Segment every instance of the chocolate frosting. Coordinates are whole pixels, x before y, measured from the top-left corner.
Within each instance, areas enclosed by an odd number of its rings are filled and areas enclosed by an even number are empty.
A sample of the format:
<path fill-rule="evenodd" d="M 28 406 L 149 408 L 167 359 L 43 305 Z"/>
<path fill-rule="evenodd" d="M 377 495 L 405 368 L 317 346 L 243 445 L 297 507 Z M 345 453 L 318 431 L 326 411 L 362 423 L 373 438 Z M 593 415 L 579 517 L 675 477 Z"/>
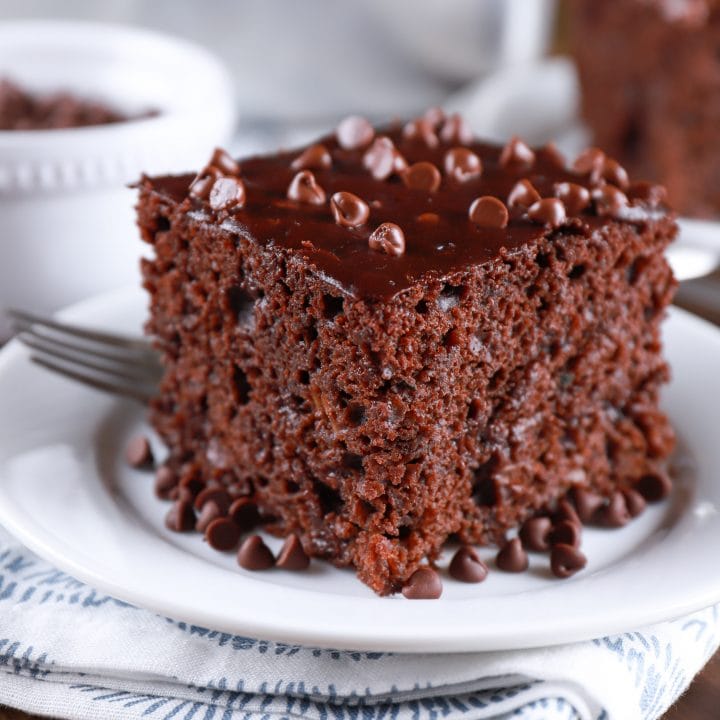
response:
<path fill-rule="evenodd" d="M 496 259 L 505 251 L 510 253 L 552 231 L 549 227 L 529 219 L 525 208 L 512 208 L 506 228 L 480 226 L 467 215 L 472 202 L 482 196 L 494 196 L 505 202 L 513 186 L 521 179 L 529 180 L 543 199 L 555 196 L 557 183 L 570 182 L 588 186 L 589 178 L 559 165 L 555 148 L 537 149 L 531 166 L 500 165 L 502 148 L 476 142 L 466 145 L 482 160 L 482 174 L 462 181 L 443 172 L 446 152 L 459 144 L 440 141 L 434 148 L 417 138 L 404 137 L 401 127 L 394 127 L 386 132 L 408 164 L 429 161 L 442 171 L 442 181 L 435 192 L 407 187 L 397 173 L 384 180 L 376 180 L 362 163 L 366 148 L 343 149 L 332 135 L 319 140 L 332 156 L 332 166 L 314 168 L 311 172 L 329 200 L 337 192 L 351 192 L 369 205 L 369 221 L 358 227 L 345 227 L 336 222 L 328 202 L 314 204 L 287 199 L 287 190 L 297 172 L 291 165 L 303 150 L 243 159 L 240 173 L 246 192 L 245 204 L 230 214 L 218 215 L 201 198 L 187 196 L 194 175 L 157 177 L 148 181 L 154 190 L 174 202 L 188 202 L 192 216 L 223 226 L 263 244 L 297 252 L 309 260 L 333 285 L 349 296 L 366 299 L 388 299 L 429 275 L 441 277 Z M 367 240 L 381 223 L 394 223 L 402 229 L 406 242 L 405 252 L 397 257 L 371 249 Z M 637 197 L 617 218 L 640 222 L 666 212 Z M 608 217 L 597 217 L 591 207 L 569 222 L 576 232 L 587 234 L 608 222 Z"/>

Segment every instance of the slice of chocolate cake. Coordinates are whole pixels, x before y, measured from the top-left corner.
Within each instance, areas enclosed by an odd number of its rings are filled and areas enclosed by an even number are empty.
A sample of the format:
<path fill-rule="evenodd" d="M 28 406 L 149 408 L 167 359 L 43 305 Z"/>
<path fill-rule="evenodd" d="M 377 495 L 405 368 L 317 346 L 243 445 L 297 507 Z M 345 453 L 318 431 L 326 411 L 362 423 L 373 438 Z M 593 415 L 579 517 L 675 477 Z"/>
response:
<path fill-rule="evenodd" d="M 377 132 L 359 117 L 344 120 L 335 135 L 301 151 L 234 161 L 220 151 L 198 176 L 144 178 L 140 187 L 139 225 L 155 256 L 142 264 L 151 301 L 150 331 L 163 351 L 166 372 L 151 420 L 171 451 L 160 492 L 187 504 L 201 492 L 218 494 L 217 510 L 247 524 L 253 505 L 274 533 L 297 535 L 308 554 L 356 569 L 360 579 L 380 594 L 398 591 L 425 559 L 434 560 L 449 535 L 470 543 L 502 543 L 507 531 L 539 511 L 551 509 L 570 488 L 586 488 L 608 497 L 653 472 L 672 447 L 672 431 L 658 407 L 658 390 L 669 374 L 661 355 L 659 326 L 675 284 L 662 252 L 676 231 L 658 188 L 629 182 L 623 168 L 599 151 L 587 151 L 570 170 L 553 147 L 533 151 L 517 138 L 502 149 L 473 141 L 460 117 L 433 112 L 404 126 Z"/>
<path fill-rule="evenodd" d="M 570 0 L 567 5 L 571 15 L 571 42 L 579 70 L 583 95 L 583 114 L 594 135 L 594 141 L 625 164 L 630 171 L 666 184 L 672 204 L 684 214 L 720 218 L 720 1 L 712 0 Z"/>

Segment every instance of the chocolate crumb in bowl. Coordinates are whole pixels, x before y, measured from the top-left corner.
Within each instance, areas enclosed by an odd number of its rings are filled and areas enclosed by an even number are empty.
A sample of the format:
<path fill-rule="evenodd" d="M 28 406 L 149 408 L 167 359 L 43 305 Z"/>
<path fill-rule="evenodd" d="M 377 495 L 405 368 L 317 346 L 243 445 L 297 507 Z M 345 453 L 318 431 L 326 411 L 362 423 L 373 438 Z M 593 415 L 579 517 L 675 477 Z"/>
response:
<path fill-rule="evenodd" d="M 503 545 L 496 557 L 496 564 L 499 569 L 506 572 L 517 573 L 524 572 L 529 566 L 529 561 L 528 556 L 522 545 L 521 540 L 517 537 L 510 540 Z"/>
<path fill-rule="evenodd" d="M 143 435 L 136 435 L 127 443 L 125 451 L 125 457 L 128 465 L 136 469 L 152 469 L 154 464 L 154 458 L 151 446 L 147 437 Z"/>
<path fill-rule="evenodd" d="M 575 547 L 570 545 L 560 544 L 555 544 L 551 551 L 551 571 L 557 577 L 563 579 L 567 578 L 584 568 L 587 564 L 587 558 Z"/>
<path fill-rule="evenodd" d="M 448 570 L 450 575 L 457 580 L 466 583 L 479 583 L 485 580 L 488 574 L 488 566 L 482 561 L 474 548 L 470 546 L 463 546 L 456 551 L 450 563 Z"/>
<path fill-rule="evenodd" d="M 524 547 L 529 550 L 539 552 L 547 552 L 550 548 L 550 536 L 553 529 L 551 518 L 544 516 L 528 519 L 521 527 L 519 531 L 519 536 Z"/>
<path fill-rule="evenodd" d="M 512 537 L 529 517 L 545 514 L 556 525 L 575 523 L 554 539 L 575 542 L 580 522 L 590 521 L 613 493 L 628 489 L 653 496 L 658 480 L 630 481 L 659 467 L 672 449 L 672 432 L 656 401 L 667 374 L 661 353 L 660 325 L 675 284 L 662 251 L 677 231 L 671 211 L 639 198 L 615 215 L 601 215 L 586 193 L 622 181 L 622 173 L 603 155 L 589 163 L 586 175 L 566 168 L 542 148 L 528 153 L 518 140 L 505 148 L 456 137 L 464 134 L 464 122 L 439 116 L 365 133 L 362 123 L 349 123 L 342 145 L 335 134 L 315 140 L 331 155 L 331 167 L 309 168 L 307 148 L 239 161 L 248 200 L 225 215 L 187 191 L 193 176 L 143 179 L 138 222 L 157 256 L 144 263 L 145 284 L 152 296 L 149 330 L 158 341 L 166 365 L 161 394 L 152 405 L 151 420 L 183 477 L 176 497 L 204 503 L 203 491 L 219 480 L 232 499 L 227 516 L 245 534 L 263 518 L 267 531 L 283 538 L 295 534 L 306 555 L 353 567 L 361 580 L 382 596 L 395 592 L 454 535 L 462 546 L 490 546 L 497 538 Z M 311 173 L 326 199 L 320 204 L 287 198 L 288 186 L 299 171 Z M 529 560 L 519 538 L 498 552 L 498 565 L 521 570 Z M 441 171 L 441 184 L 405 185 L 421 162 Z M 528 545 L 546 548 L 548 519 L 537 523 L 537 538 Z M 631 355 L 621 344 L 627 336 L 637 339 Z M 423 138 L 431 128 L 439 138 L 437 146 Z M 621 493 L 629 515 L 631 496 Z"/>
<path fill-rule="evenodd" d="M 210 522 L 206 527 L 204 531 L 206 540 L 211 547 L 216 550 L 225 552 L 233 550 L 237 547 L 241 534 L 239 527 L 231 520 L 227 518 L 218 517 Z"/>
<path fill-rule="evenodd" d="M 181 499 L 174 502 L 167 514 L 165 520 L 165 524 L 167 528 L 176 532 L 186 532 L 195 528 L 195 515 L 191 500 Z"/>
<path fill-rule="evenodd" d="M 442 581 L 437 571 L 430 567 L 426 566 L 422 566 L 413 573 L 402 588 L 402 593 L 405 598 L 413 600 L 416 599 L 439 599 L 442 593 Z"/>
<path fill-rule="evenodd" d="M 286 539 L 277 557 L 276 566 L 282 569 L 294 571 L 298 571 L 307 569 L 310 563 L 310 559 L 304 550 L 300 541 L 297 536 L 293 534 Z"/>
<path fill-rule="evenodd" d="M 265 570 L 273 567 L 275 563 L 275 559 L 271 551 L 259 535 L 252 535 L 245 540 L 240 547 L 237 558 L 240 566 L 245 569 L 254 571 Z"/>

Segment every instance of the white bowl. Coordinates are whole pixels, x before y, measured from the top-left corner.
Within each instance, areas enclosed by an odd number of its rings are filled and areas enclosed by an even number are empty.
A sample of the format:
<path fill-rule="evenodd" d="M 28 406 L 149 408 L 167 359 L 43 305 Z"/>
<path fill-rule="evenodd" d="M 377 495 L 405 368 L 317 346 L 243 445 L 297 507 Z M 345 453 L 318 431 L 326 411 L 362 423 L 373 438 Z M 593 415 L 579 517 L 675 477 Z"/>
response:
<path fill-rule="evenodd" d="M 8 77 L 29 90 L 39 92 L 66 90 L 85 98 L 97 99 L 130 114 L 149 109 L 157 111 L 157 116 L 108 125 L 57 130 L 0 131 L 0 307 L 12 305 L 45 312 L 105 289 L 139 281 L 138 261 L 143 249 L 134 220 L 135 192 L 127 187 L 144 173 L 152 174 L 191 171 L 206 162 L 214 147 L 228 143 L 235 126 L 234 95 L 230 78 L 221 63 L 203 48 L 154 32 L 115 25 L 57 21 L 0 22 L 0 77 Z M 0 337 L 8 330 L 0 319 Z"/>

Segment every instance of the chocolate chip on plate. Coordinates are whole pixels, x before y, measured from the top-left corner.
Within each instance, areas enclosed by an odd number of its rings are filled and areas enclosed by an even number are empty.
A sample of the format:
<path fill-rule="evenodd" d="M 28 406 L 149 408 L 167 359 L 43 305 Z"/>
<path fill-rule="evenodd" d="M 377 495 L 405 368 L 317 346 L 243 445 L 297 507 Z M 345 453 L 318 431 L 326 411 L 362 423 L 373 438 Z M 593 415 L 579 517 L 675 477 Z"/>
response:
<path fill-rule="evenodd" d="M 646 500 L 637 490 L 630 488 L 626 488 L 622 490 L 624 496 L 629 514 L 633 519 L 643 513 L 646 508 Z"/>
<path fill-rule="evenodd" d="M 298 571 L 306 569 L 310 563 L 310 559 L 304 550 L 298 537 L 293 534 L 286 539 L 278 555 L 276 562 L 277 567 L 287 570 Z"/>
<path fill-rule="evenodd" d="M 652 503 L 660 501 L 669 495 L 672 489 L 672 482 L 668 474 L 664 472 L 659 471 L 644 474 L 635 484 L 634 489 L 648 502 Z"/>
<path fill-rule="evenodd" d="M 606 504 L 602 506 L 596 511 L 594 521 L 601 526 L 605 527 L 616 528 L 626 525 L 630 521 L 631 516 L 626 503 L 625 497 L 621 491 L 615 491 Z"/>
<path fill-rule="evenodd" d="M 127 444 L 125 450 L 125 457 L 128 464 L 132 467 L 138 469 L 150 469 L 153 467 L 154 459 L 151 446 L 147 437 L 143 435 L 135 435 Z"/>
<path fill-rule="evenodd" d="M 482 173 L 482 162 L 479 156 L 468 148 L 458 147 L 447 151 L 444 158 L 444 168 L 446 175 L 460 182 L 465 182 L 479 177 Z"/>
<path fill-rule="evenodd" d="M 519 536 L 524 547 L 530 550 L 538 552 L 544 552 L 550 549 L 550 534 L 552 530 L 552 522 L 549 517 L 541 516 L 528 519 L 522 526 L 519 532 Z"/>
<path fill-rule="evenodd" d="M 585 567 L 587 563 L 585 555 L 576 548 L 570 545 L 561 544 L 557 544 L 553 546 L 551 553 L 551 571 L 556 577 L 564 579 L 569 577 Z"/>
<path fill-rule="evenodd" d="M 549 538 L 552 546 L 559 544 L 567 545 L 577 548 L 581 545 L 582 528 L 580 524 L 567 520 L 563 520 L 554 525 Z"/>
<path fill-rule="evenodd" d="M 275 560 L 271 550 L 267 546 L 259 535 L 252 535 L 245 540 L 240 547 L 237 558 L 239 565 L 245 569 L 254 571 L 261 570 L 265 570 L 273 567 Z"/>
<path fill-rule="evenodd" d="M 479 583 L 485 580 L 488 574 L 488 567 L 480 558 L 475 549 L 470 546 L 462 546 L 455 553 L 450 563 L 448 570 L 450 575 L 457 580 L 466 583 Z"/>
<path fill-rule="evenodd" d="M 438 599 L 442 593 L 442 582 L 438 573 L 432 568 L 425 566 L 415 571 L 406 582 L 402 589 L 402 593 L 406 599 Z"/>
<path fill-rule="evenodd" d="M 218 504 L 212 500 L 207 500 L 199 511 L 195 525 L 195 529 L 199 532 L 204 533 L 207 528 L 214 520 L 224 516 Z"/>
<path fill-rule="evenodd" d="M 240 539 L 241 533 L 239 528 L 232 520 L 222 517 L 217 517 L 209 523 L 205 529 L 205 537 L 208 543 L 213 549 L 221 551 L 230 551 L 235 549 Z"/>
<path fill-rule="evenodd" d="M 568 521 L 581 527 L 582 522 L 575 508 L 567 499 L 563 498 L 558 503 L 553 518 L 556 524 L 563 521 Z"/>
<path fill-rule="evenodd" d="M 528 556 L 522 545 L 521 540 L 517 537 L 505 543 L 496 556 L 496 564 L 499 569 L 507 572 L 518 573 L 527 570 L 529 563 Z"/>
<path fill-rule="evenodd" d="M 232 504 L 229 509 L 228 515 L 238 526 L 242 532 L 246 532 L 257 526 L 261 520 L 257 506 L 253 501 L 246 497 L 238 497 Z"/>
<path fill-rule="evenodd" d="M 201 510 L 207 502 L 212 501 L 216 503 L 222 515 L 227 514 L 229 508 L 232 501 L 228 492 L 221 486 L 207 486 L 195 497 L 194 504 L 195 510 Z"/>
<path fill-rule="evenodd" d="M 186 532 L 194 529 L 195 523 L 195 515 L 191 501 L 184 499 L 180 499 L 173 503 L 165 518 L 165 524 L 167 528 L 176 532 Z"/>
<path fill-rule="evenodd" d="M 600 495 L 585 488 L 579 487 L 575 487 L 571 492 L 571 496 L 579 518 L 582 523 L 586 524 L 591 522 L 596 512 L 604 503 L 604 498 Z"/>
<path fill-rule="evenodd" d="M 167 465 L 162 465 L 155 473 L 154 487 L 155 493 L 158 498 L 166 500 L 171 498 L 170 496 L 173 490 L 177 490 L 178 478 L 175 472 L 170 469 Z"/>

